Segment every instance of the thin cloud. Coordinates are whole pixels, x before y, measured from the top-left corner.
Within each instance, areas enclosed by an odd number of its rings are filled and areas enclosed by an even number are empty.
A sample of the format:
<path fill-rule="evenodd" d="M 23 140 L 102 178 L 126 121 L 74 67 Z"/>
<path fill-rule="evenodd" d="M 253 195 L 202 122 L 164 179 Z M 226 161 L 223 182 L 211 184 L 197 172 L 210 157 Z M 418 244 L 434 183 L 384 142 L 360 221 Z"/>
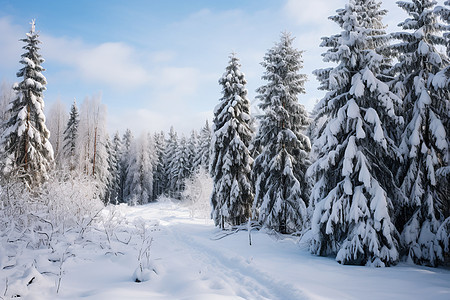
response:
<path fill-rule="evenodd" d="M 0 18 L 0 58 L 0 69 L 4 71 L 9 70 L 19 65 L 19 61 L 22 50 L 23 43 L 19 40 L 25 37 L 25 31 L 21 29 L 21 27 L 13 25 L 9 17 Z"/>
<path fill-rule="evenodd" d="M 283 8 L 283 12 L 294 22 L 301 25 L 315 26 L 324 24 L 329 16 L 338 8 L 343 7 L 343 4 L 347 3 L 347 1 L 326 0 L 315 0 L 311 1 L 297 0 L 287 0 Z"/>
<path fill-rule="evenodd" d="M 43 35 L 42 39 L 45 44 L 45 49 L 43 53 L 48 61 L 57 62 L 70 68 L 75 72 L 74 76 L 91 83 L 95 82 L 108 85 L 111 88 L 132 89 L 148 83 L 151 77 L 150 72 L 145 69 L 139 61 L 139 56 L 136 50 L 129 46 L 123 43 L 105 43 L 93 46 L 87 44 L 80 40 L 70 40 L 66 38 L 60 38 L 47 35 Z"/>

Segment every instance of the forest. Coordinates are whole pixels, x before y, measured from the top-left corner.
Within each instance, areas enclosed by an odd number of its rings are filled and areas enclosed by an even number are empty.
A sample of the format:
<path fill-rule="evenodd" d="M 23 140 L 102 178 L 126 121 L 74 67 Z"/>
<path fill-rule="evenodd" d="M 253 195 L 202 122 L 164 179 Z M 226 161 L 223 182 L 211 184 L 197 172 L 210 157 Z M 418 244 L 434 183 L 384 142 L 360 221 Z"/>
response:
<path fill-rule="evenodd" d="M 386 13 L 377 0 L 352 0 L 329 18 L 342 29 L 339 33 L 321 38 L 322 57 L 329 67 L 313 71 L 326 94 L 309 113 L 302 104 L 307 76 L 303 72 L 303 51 L 293 47 L 294 37 L 288 32 L 281 32 L 279 40 L 262 57 L 264 84 L 255 91 L 260 115 L 252 113 L 246 85 L 247 81 L 237 53 L 231 53 L 217 87 L 223 93 L 215 106 L 213 120 L 185 135 L 172 129 L 168 132 L 145 132 L 137 136 L 129 129 L 111 134 L 108 129 L 105 105 L 100 94 L 73 101 L 68 112 L 60 100 L 44 111 L 44 98 L 47 82 L 44 74 L 44 59 L 40 53 L 41 42 L 33 19 L 30 31 L 22 38 L 24 54 L 19 58 L 22 65 L 16 84 L 2 83 L 0 93 L 0 269 L 11 270 L 21 267 L 18 256 L 31 257 L 44 249 L 57 268 L 53 273 L 59 293 L 63 263 L 75 253 L 75 245 L 83 245 L 95 235 L 100 240 L 101 248 L 117 255 L 114 244 L 133 245 L 139 249 L 138 264 L 134 277 L 137 282 L 145 281 L 158 272 L 150 261 L 154 225 L 137 222 L 131 230 L 119 231 L 114 207 L 143 205 L 168 200 L 191 203 L 193 212 L 206 211 L 223 237 L 241 231 L 260 231 L 301 240 L 311 254 L 333 258 L 342 265 L 389 267 L 403 262 L 432 267 L 448 267 L 450 260 L 450 155 L 449 151 L 450 107 L 450 1 L 441 6 L 430 0 L 399 1 L 398 5 L 410 15 L 406 20 L 398 20 L 400 32 L 386 33 L 382 18 Z M 14 297 L 23 293 L 6 279 L 4 296 Z M 31 263 L 33 272 L 41 273 L 37 262 Z"/>

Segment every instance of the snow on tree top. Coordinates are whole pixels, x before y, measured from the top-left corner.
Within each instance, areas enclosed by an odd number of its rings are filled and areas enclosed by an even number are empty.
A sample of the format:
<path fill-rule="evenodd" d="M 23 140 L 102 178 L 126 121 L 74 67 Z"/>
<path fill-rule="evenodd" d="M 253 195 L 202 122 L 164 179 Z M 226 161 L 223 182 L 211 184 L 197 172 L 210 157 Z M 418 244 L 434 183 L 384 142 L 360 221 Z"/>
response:
<path fill-rule="evenodd" d="M 31 27 L 31 28 L 30 32 L 33 33 L 35 33 L 35 19 L 32 19 L 30 23 Z"/>

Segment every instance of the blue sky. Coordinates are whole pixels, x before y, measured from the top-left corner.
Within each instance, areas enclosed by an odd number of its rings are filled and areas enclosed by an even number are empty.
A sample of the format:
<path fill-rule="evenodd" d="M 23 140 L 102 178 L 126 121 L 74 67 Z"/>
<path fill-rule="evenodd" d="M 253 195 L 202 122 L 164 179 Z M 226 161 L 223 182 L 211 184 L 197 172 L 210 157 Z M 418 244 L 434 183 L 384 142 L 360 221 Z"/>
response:
<path fill-rule="evenodd" d="M 320 37 L 336 33 L 340 30 L 335 24 L 327 19 L 336 9 L 344 7 L 346 0 L 230 0 L 224 1 L 188 0 L 72 1 L 12 1 L 0 0 L 0 80 L 17 81 L 15 74 L 20 68 L 19 60 L 22 53 L 22 43 L 18 41 L 29 29 L 29 21 L 34 18 L 42 40 L 41 53 L 46 60 L 44 65 L 48 82 L 44 100 L 48 109 L 58 97 L 69 107 L 75 97 L 79 103 L 86 97 L 101 93 L 103 102 L 108 106 L 108 125 L 110 132 L 131 128 L 134 132 L 168 130 L 172 124 L 177 131 L 187 133 L 202 126 L 207 118 L 211 120 L 212 112 L 220 97 L 221 89 L 217 82 L 227 64 L 229 55 L 233 50 L 241 60 L 242 68 L 248 82 L 249 98 L 253 102 L 256 88 L 264 83 L 260 80 L 263 70 L 260 64 L 265 53 L 279 38 L 280 32 L 289 30 L 296 38 L 294 47 L 305 51 L 303 73 L 308 74 L 307 95 L 300 95 L 300 100 L 310 111 L 323 93 L 316 89 L 318 84 L 311 73 L 314 69 L 328 66 L 321 61 Z M 390 0 L 385 0 L 384 7 L 391 11 L 384 21 L 392 27 L 407 16 Z"/>

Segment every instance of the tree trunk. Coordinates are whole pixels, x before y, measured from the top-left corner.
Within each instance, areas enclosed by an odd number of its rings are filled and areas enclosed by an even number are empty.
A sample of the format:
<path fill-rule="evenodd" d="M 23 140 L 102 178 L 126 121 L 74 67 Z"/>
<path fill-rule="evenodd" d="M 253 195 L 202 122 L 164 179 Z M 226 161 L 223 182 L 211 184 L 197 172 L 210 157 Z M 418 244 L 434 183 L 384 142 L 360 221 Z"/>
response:
<path fill-rule="evenodd" d="M 26 104 L 27 106 L 26 128 L 25 136 L 24 151 L 24 170 L 28 171 L 28 144 L 30 125 L 30 112 L 31 110 L 29 104 Z M 31 91 L 28 91 L 28 94 L 30 100 L 31 98 Z"/>
<path fill-rule="evenodd" d="M 96 157 L 97 151 L 96 153 L 97 137 L 97 125 L 95 128 L 94 134 L 94 138 L 93 161 L 92 172 L 92 176 L 95 176 L 95 171 Z"/>

